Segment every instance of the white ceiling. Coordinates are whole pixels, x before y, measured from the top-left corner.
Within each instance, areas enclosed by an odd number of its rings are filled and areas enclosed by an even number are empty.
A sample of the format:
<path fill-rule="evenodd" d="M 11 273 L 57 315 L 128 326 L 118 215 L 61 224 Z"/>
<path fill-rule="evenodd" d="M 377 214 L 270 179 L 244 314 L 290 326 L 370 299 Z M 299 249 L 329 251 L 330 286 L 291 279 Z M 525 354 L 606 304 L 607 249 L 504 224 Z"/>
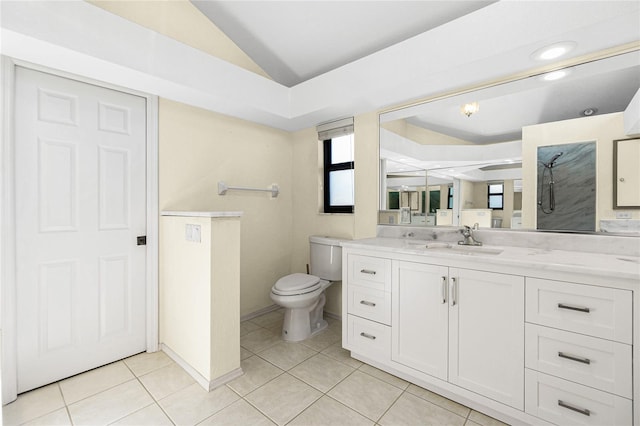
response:
<path fill-rule="evenodd" d="M 397 105 L 481 84 L 552 65 L 534 61 L 530 54 L 544 45 L 571 39 L 577 46 L 567 58 L 569 60 L 628 43 L 640 41 L 640 1 L 498 1 L 370 54 L 330 70 L 290 87 L 251 72 L 124 19 L 84 1 L 13 1 L 1 0 L 0 4 L 1 44 L 2 53 L 13 58 L 116 85 L 288 131 L 306 129 L 333 119 L 376 112 Z M 371 37 L 342 35 L 334 45 L 325 39 L 327 32 L 310 31 L 306 20 L 291 18 L 288 2 L 267 1 L 255 3 L 256 12 L 266 24 L 283 15 L 289 18 L 278 24 L 280 33 L 297 42 L 305 34 L 311 41 L 294 43 L 306 53 L 315 42 L 323 48 L 356 45 Z M 378 2 L 363 0 L 355 2 L 328 2 L 335 10 L 346 4 L 359 6 L 359 26 L 380 32 L 388 27 L 404 28 L 406 19 L 395 18 L 393 22 L 381 25 L 372 20 L 365 11 L 377 7 Z M 434 7 L 442 3 L 419 1 L 412 7 Z M 288 30 L 288 25 L 301 23 L 307 30 Z M 305 57 L 294 53 L 297 61 L 305 62 Z M 258 45 L 266 45 L 265 41 L 253 41 Z M 389 6 L 398 2 L 381 2 Z"/>
<path fill-rule="evenodd" d="M 190 0 L 204 14 L 276 81 L 288 87 L 298 84 L 420 34 L 495 2 L 491 1 L 286 1 L 228 1 Z"/>

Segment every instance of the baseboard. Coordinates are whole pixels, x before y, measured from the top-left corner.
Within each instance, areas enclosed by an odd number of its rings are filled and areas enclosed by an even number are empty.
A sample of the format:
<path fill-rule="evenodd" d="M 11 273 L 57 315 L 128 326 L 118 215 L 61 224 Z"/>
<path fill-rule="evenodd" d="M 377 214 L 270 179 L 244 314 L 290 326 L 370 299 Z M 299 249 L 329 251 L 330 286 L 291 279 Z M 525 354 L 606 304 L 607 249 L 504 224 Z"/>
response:
<path fill-rule="evenodd" d="M 270 312 L 280 309 L 279 305 L 274 304 L 243 316 L 241 316 L 240 321 L 244 321 L 252 319 Z M 339 321 L 343 321 L 341 315 L 333 313 L 328 311 L 324 311 L 325 316 Z"/>
<path fill-rule="evenodd" d="M 162 351 L 174 361 L 202 387 L 207 391 L 210 391 L 218 387 L 223 385 L 243 374 L 242 368 L 238 368 L 215 379 L 210 381 L 199 373 L 199 372 L 192 367 L 183 359 L 167 346 L 163 342 L 160 346 Z"/>
<path fill-rule="evenodd" d="M 243 375 L 244 374 L 243 370 L 239 367 L 240 368 L 235 369 L 209 382 L 209 391 L 221 386 Z"/>
<path fill-rule="evenodd" d="M 325 311 L 324 312 L 324 316 L 327 317 L 340 321 L 342 321 L 342 319 L 341 315 L 336 314 L 331 312 Z"/>
<path fill-rule="evenodd" d="M 266 307 L 240 317 L 240 322 L 252 319 L 270 312 L 278 310 L 281 306 L 274 304 L 273 305 Z"/>

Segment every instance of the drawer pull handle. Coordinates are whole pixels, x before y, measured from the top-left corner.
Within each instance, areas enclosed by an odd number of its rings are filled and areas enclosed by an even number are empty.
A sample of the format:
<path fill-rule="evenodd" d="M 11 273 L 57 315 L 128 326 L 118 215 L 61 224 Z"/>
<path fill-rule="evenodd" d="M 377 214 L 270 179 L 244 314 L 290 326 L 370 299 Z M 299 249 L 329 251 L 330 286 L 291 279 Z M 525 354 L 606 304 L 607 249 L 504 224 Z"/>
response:
<path fill-rule="evenodd" d="M 563 304 L 564 303 L 558 303 L 558 308 L 588 313 L 590 312 L 590 308 L 585 307 L 581 307 Z"/>
<path fill-rule="evenodd" d="M 566 403 L 561 400 L 558 400 L 558 405 L 564 408 L 577 412 L 586 416 L 590 416 L 590 410 L 576 407 L 570 404 Z"/>
<path fill-rule="evenodd" d="M 364 269 L 363 268 L 360 272 L 365 274 L 374 275 L 376 274 L 376 271 L 372 270 Z"/>
<path fill-rule="evenodd" d="M 375 340 L 376 338 L 376 336 L 368 334 L 369 333 L 361 332 L 360 335 L 361 336 L 371 340 Z"/>
<path fill-rule="evenodd" d="M 361 300 L 360 303 L 361 304 L 372 307 L 375 307 L 376 305 L 376 303 L 363 300 Z"/>
<path fill-rule="evenodd" d="M 591 363 L 590 359 L 586 358 L 580 357 L 573 355 L 566 354 L 562 352 L 558 352 L 558 357 L 559 357 L 563 358 L 582 363 L 590 365 L 589 364 Z"/>

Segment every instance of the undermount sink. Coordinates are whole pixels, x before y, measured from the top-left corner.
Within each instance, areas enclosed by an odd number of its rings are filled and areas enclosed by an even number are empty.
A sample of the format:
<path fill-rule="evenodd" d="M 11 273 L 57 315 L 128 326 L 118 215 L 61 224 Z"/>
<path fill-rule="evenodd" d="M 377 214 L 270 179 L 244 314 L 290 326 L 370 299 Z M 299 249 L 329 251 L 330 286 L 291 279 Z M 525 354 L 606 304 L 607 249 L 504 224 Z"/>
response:
<path fill-rule="evenodd" d="M 429 243 L 424 247 L 429 251 L 438 251 L 458 254 L 469 255 L 497 255 L 503 252 L 503 249 L 497 248 L 488 247 L 480 246 L 460 245 L 445 243 Z"/>

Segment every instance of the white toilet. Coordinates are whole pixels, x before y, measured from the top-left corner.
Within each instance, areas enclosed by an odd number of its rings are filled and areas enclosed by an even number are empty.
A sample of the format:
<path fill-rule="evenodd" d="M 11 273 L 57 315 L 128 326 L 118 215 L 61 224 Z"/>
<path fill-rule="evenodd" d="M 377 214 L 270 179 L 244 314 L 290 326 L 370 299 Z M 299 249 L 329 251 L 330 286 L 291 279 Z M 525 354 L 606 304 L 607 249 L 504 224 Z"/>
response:
<path fill-rule="evenodd" d="M 301 341 L 306 339 L 326 328 L 328 323 L 323 319 L 323 309 L 326 301 L 324 290 L 334 282 L 342 279 L 342 252 L 339 239 L 327 237 L 310 236 L 310 274 L 294 273 L 279 279 L 272 288 L 270 296 L 275 303 L 285 308 L 285 312 L 282 336 L 285 341 Z"/>

